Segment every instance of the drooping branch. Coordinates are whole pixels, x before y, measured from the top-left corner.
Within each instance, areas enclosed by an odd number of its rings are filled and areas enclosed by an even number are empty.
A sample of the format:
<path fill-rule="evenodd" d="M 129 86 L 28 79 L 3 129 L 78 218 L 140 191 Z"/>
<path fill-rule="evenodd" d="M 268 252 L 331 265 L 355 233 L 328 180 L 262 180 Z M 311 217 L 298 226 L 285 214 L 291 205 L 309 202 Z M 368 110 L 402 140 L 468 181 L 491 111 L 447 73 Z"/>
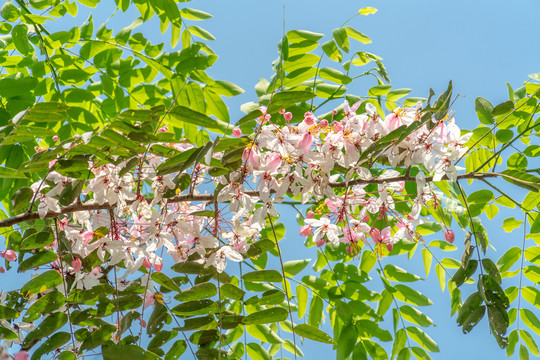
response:
<path fill-rule="evenodd" d="M 92 202 L 82 203 L 78 202 L 61 208 L 61 211 L 50 211 L 42 218 L 55 218 L 63 215 L 81 211 L 104 210 L 113 210 L 116 206 L 108 203 L 100 204 L 93 201 Z M 369 184 L 378 184 L 405 181 L 416 181 L 415 176 L 405 175 L 387 178 L 377 178 L 365 180 L 359 179 L 352 180 L 347 183 L 343 182 L 332 182 L 327 185 L 332 188 L 345 188 L 349 186 Z M 192 201 L 201 202 L 210 202 L 215 201 L 215 194 L 186 194 L 184 195 L 178 195 L 168 200 L 168 204 Z M 5 227 L 9 227 L 23 222 L 40 219 L 38 211 L 30 211 L 0 221 L 0 228 Z M 495 172 L 477 173 L 472 172 L 456 176 L 459 179 L 477 179 L 494 178 L 503 175 Z M 244 193 L 251 196 L 258 196 L 260 192 L 251 190 Z M 426 177 L 425 182 L 433 182 L 433 177 Z M 135 201 L 131 200 L 126 203 L 130 205 Z M 448 177 L 443 177 L 443 180 L 448 180 Z M 153 199 L 145 199 L 150 202 Z"/>

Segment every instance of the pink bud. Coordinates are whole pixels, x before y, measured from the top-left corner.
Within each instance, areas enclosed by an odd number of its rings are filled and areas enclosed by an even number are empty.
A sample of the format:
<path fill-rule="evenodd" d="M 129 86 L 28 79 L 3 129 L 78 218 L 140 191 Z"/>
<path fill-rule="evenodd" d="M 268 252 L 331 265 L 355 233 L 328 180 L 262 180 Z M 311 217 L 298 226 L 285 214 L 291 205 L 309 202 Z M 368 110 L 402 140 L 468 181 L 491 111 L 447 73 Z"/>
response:
<path fill-rule="evenodd" d="M 141 320 L 140 323 L 140 324 L 142 328 L 146 328 L 147 324 L 145 320 Z"/>
<path fill-rule="evenodd" d="M 81 270 L 82 266 L 82 262 L 81 259 L 77 258 L 76 258 L 72 260 L 72 266 L 76 273 L 77 273 Z"/>
<path fill-rule="evenodd" d="M 234 128 L 232 132 L 234 137 L 238 138 L 239 137 L 242 135 L 242 131 L 238 128 Z"/>
<path fill-rule="evenodd" d="M 335 133 L 337 133 L 341 131 L 342 130 L 342 126 L 341 123 L 337 122 L 334 122 L 333 125 L 333 129 Z"/>
<path fill-rule="evenodd" d="M 315 123 L 315 118 L 312 116 L 306 116 L 304 119 L 304 121 L 306 124 L 311 126 L 312 125 Z"/>
<path fill-rule="evenodd" d="M 391 252 L 393 248 L 393 244 L 389 243 L 386 243 L 386 247 L 389 252 Z"/>
<path fill-rule="evenodd" d="M 338 114 L 338 110 L 337 109 L 333 109 L 332 112 L 332 113 L 334 116 Z"/>
<path fill-rule="evenodd" d="M 161 263 L 156 263 L 155 262 L 154 267 L 157 272 L 161 272 L 162 268 L 163 268 L 163 264 Z"/>
<path fill-rule="evenodd" d="M 166 126 L 164 126 L 158 129 L 159 134 L 160 133 L 163 133 L 168 131 L 168 127 Z"/>
<path fill-rule="evenodd" d="M 92 269 L 92 273 L 95 277 L 96 276 L 102 272 L 101 266 L 100 268 L 99 266 Z"/>
<path fill-rule="evenodd" d="M 147 269 L 150 269 L 151 268 L 151 264 L 147 258 L 146 257 L 143 261 L 142 265 Z"/>
<path fill-rule="evenodd" d="M 454 242 L 455 236 L 454 232 L 450 229 L 447 229 L 444 234 L 445 240 L 452 244 Z"/>
<path fill-rule="evenodd" d="M 314 211 L 311 210 L 307 212 L 306 217 L 308 219 L 313 219 L 315 214 Z"/>
<path fill-rule="evenodd" d="M 285 120 L 288 122 L 289 121 L 292 119 L 292 113 L 290 112 L 285 112 L 283 115 Z"/>
<path fill-rule="evenodd" d="M 281 109 L 279 112 L 279 114 L 284 114 L 286 110 L 285 109 Z"/>
<path fill-rule="evenodd" d="M 324 128 L 328 126 L 329 124 L 327 120 L 326 119 L 322 119 L 324 120 L 320 121 L 319 126 L 322 128 Z"/>
<path fill-rule="evenodd" d="M 325 242 L 324 238 L 322 238 L 320 239 L 316 242 L 316 244 L 319 248 L 320 247 L 324 245 L 325 243 Z"/>
<path fill-rule="evenodd" d="M 309 225 L 304 225 L 300 230 L 299 234 L 302 236 L 307 236 L 311 235 L 312 231 L 312 227 Z"/>
<path fill-rule="evenodd" d="M 53 139 L 53 141 L 57 142 L 59 139 L 60 138 L 56 135 L 54 135 L 52 139 Z"/>
<path fill-rule="evenodd" d="M 6 271 L 4 267 L 0 267 L 0 273 L 5 273 L 5 271 Z"/>
<path fill-rule="evenodd" d="M 24 351 L 20 351 L 14 355 L 14 360 L 28 360 L 29 358 L 29 354 L 28 352 L 23 350 Z"/>
<path fill-rule="evenodd" d="M 16 252 L 10 249 L 8 250 L 7 250 L 0 252 L 0 256 L 4 258 L 8 261 L 15 261 L 18 257 Z"/>

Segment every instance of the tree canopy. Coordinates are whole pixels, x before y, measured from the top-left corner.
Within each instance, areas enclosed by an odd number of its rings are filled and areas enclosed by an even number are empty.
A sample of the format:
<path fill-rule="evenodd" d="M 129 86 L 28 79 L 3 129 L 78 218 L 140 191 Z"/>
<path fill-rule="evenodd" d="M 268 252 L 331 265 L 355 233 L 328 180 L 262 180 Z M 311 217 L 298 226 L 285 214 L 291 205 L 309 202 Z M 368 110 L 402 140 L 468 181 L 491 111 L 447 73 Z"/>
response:
<path fill-rule="evenodd" d="M 516 90 L 508 85 L 508 101 L 495 105 L 479 96 L 474 103 L 480 126 L 466 131 L 453 116 L 453 83 L 440 95 L 431 90 L 425 98 L 409 97 L 410 89 L 395 89 L 380 56 L 361 50 L 371 39 L 353 26 L 354 17 L 374 15 L 376 8 L 366 7 L 327 36 L 307 30 L 287 30 L 278 44 L 271 78 L 256 81 L 254 100 L 241 106 L 245 117 L 231 118 L 226 99 L 245 92 L 230 79 L 213 79 L 210 70 L 219 57 L 210 47 L 215 38 L 203 25 L 213 15 L 191 7 L 186 0 L 117 0 L 112 14 L 138 12 L 130 26 L 118 29 L 109 23 L 94 24 L 92 13 L 111 10 L 111 5 L 97 0 L 11 0 L 1 7 L 0 40 L 0 223 L 3 239 L 1 277 L 19 272 L 32 274 L 19 288 L 0 293 L 0 359 L 73 359 L 93 355 L 108 359 L 262 359 L 303 357 L 302 348 L 314 340 L 334 349 L 337 359 L 429 359 L 440 349 L 428 331 L 433 322 L 421 309 L 434 303 L 418 289 L 417 283 L 432 280 L 451 296 L 451 314 L 465 334 L 484 320 L 500 348 L 523 359 L 538 355 L 540 256 L 540 169 L 534 165 L 540 155 L 539 128 L 540 74 L 533 74 Z M 521 228 L 520 240 L 501 255 L 484 224 L 494 218 L 508 232 Z M 285 233 L 303 239 L 308 250 L 295 261 L 283 261 Z M 85 23 L 51 32 L 51 21 L 60 23 L 81 10 L 90 14 Z M 423 262 L 426 278 L 394 264 L 397 257 Z M 167 45 L 146 37 L 144 27 L 156 26 L 171 36 Z M 355 81 L 369 76 L 378 82 L 363 93 L 353 93 Z M 286 227 L 279 213 L 284 206 L 297 216 L 298 228 Z M 501 206 L 513 210 L 514 217 L 497 217 Z"/>

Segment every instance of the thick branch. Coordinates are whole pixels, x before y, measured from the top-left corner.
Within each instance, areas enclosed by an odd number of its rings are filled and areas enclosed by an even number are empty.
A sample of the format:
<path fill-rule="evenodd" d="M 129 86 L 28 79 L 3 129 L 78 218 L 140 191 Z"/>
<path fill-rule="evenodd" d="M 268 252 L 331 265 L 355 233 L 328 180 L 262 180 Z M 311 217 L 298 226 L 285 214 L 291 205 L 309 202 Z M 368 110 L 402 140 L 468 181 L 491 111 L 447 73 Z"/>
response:
<path fill-rule="evenodd" d="M 113 210 L 117 205 L 111 205 L 107 203 L 99 204 L 95 202 L 89 203 L 77 203 L 62 207 L 60 212 L 50 211 L 43 218 L 55 218 L 65 214 L 73 213 L 79 211 L 104 210 Z M 368 184 L 378 184 L 405 181 L 416 181 L 415 176 L 404 175 L 400 176 L 387 178 L 378 178 L 366 180 L 358 179 L 349 181 L 348 183 L 342 182 L 333 182 L 328 184 L 332 188 L 345 188 L 349 186 Z M 214 194 L 188 194 L 184 195 L 179 195 L 172 198 L 166 202 L 170 204 L 191 201 L 197 201 L 208 202 L 215 201 Z M 27 212 L 0 221 L 0 228 L 12 226 L 19 223 L 41 218 L 37 212 Z M 457 176 L 457 179 L 481 179 L 497 177 L 501 176 L 501 173 L 489 172 L 484 173 L 468 173 Z M 245 191 L 246 194 L 252 196 L 259 196 L 258 191 Z M 426 177 L 426 182 L 432 182 L 434 177 Z M 135 201 L 127 201 L 128 206 Z M 448 180 L 445 176 L 443 179 Z"/>

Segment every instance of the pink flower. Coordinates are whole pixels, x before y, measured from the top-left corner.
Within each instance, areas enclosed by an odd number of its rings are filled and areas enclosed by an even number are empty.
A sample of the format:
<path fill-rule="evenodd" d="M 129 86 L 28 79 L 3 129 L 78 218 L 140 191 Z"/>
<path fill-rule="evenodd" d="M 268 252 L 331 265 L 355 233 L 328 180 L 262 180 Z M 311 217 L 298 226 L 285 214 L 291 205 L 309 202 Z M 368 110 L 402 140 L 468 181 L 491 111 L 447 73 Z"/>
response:
<path fill-rule="evenodd" d="M 454 242 L 455 236 L 454 232 L 450 229 L 447 229 L 444 234 L 445 240 L 452 244 Z"/>
<path fill-rule="evenodd" d="M 298 149 L 304 151 L 302 152 L 306 152 L 310 149 L 313 142 L 313 136 L 308 132 L 306 133 L 304 133 L 302 137 L 299 141 L 297 145 Z"/>
<path fill-rule="evenodd" d="M 23 351 L 20 351 L 14 355 L 14 360 L 28 360 L 29 358 L 29 353 L 27 351 L 21 350 Z"/>
<path fill-rule="evenodd" d="M 373 239 L 376 243 L 387 243 L 391 241 L 390 231 L 390 227 L 386 227 L 380 232 L 378 228 L 373 228 L 370 230 L 370 234 Z"/>
<path fill-rule="evenodd" d="M 94 232 L 90 231 L 86 231 L 81 234 L 81 235 L 84 241 L 84 246 L 88 245 L 88 244 L 93 238 L 95 234 Z"/>
<path fill-rule="evenodd" d="M 342 130 L 342 126 L 341 123 L 338 122 L 334 122 L 333 125 L 333 131 L 336 133 L 340 132 Z"/>
<path fill-rule="evenodd" d="M 0 256 L 4 258 L 8 261 L 15 261 L 18 257 L 16 252 L 10 249 L 3 251 L 0 254 Z"/>
<path fill-rule="evenodd" d="M 307 236 L 311 235 L 312 231 L 312 227 L 309 225 L 304 225 L 300 230 L 299 234 L 302 236 Z"/>
<path fill-rule="evenodd" d="M 239 137 L 242 135 L 242 131 L 238 128 L 234 128 L 232 132 L 234 137 L 238 138 Z"/>
<path fill-rule="evenodd" d="M 259 168 L 260 164 L 258 151 L 253 148 L 245 148 L 243 152 L 242 159 L 246 164 L 251 163 L 254 168 L 257 169 Z"/>
<path fill-rule="evenodd" d="M 290 112 L 285 112 L 283 115 L 285 120 L 288 122 L 292 119 L 292 113 Z"/>
<path fill-rule="evenodd" d="M 72 266 L 76 273 L 77 273 L 81 270 L 82 266 L 82 262 L 80 258 L 74 258 L 72 261 Z"/>
<path fill-rule="evenodd" d="M 398 128 L 401 124 L 401 120 L 397 114 L 393 113 L 392 113 L 388 115 L 385 120 L 386 125 L 389 131 L 392 131 Z"/>
<path fill-rule="evenodd" d="M 281 155 L 276 153 L 273 153 L 268 156 L 267 161 L 268 161 L 267 165 L 270 170 L 271 171 L 275 171 L 281 164 Z"/>
<path fill-rule="evenodd" d="M 146 257 L 143 261 L 142 265 L 147 269 L 150 269 L 152 265 L 151 264 L 150 262 Z"/>
<path fill-rule="evenodd" d="M 163 133 L 168 131 L 168 127 L 166 126 L 164 126 L 158 129 L 159 134 L 160 133 Z"/>

